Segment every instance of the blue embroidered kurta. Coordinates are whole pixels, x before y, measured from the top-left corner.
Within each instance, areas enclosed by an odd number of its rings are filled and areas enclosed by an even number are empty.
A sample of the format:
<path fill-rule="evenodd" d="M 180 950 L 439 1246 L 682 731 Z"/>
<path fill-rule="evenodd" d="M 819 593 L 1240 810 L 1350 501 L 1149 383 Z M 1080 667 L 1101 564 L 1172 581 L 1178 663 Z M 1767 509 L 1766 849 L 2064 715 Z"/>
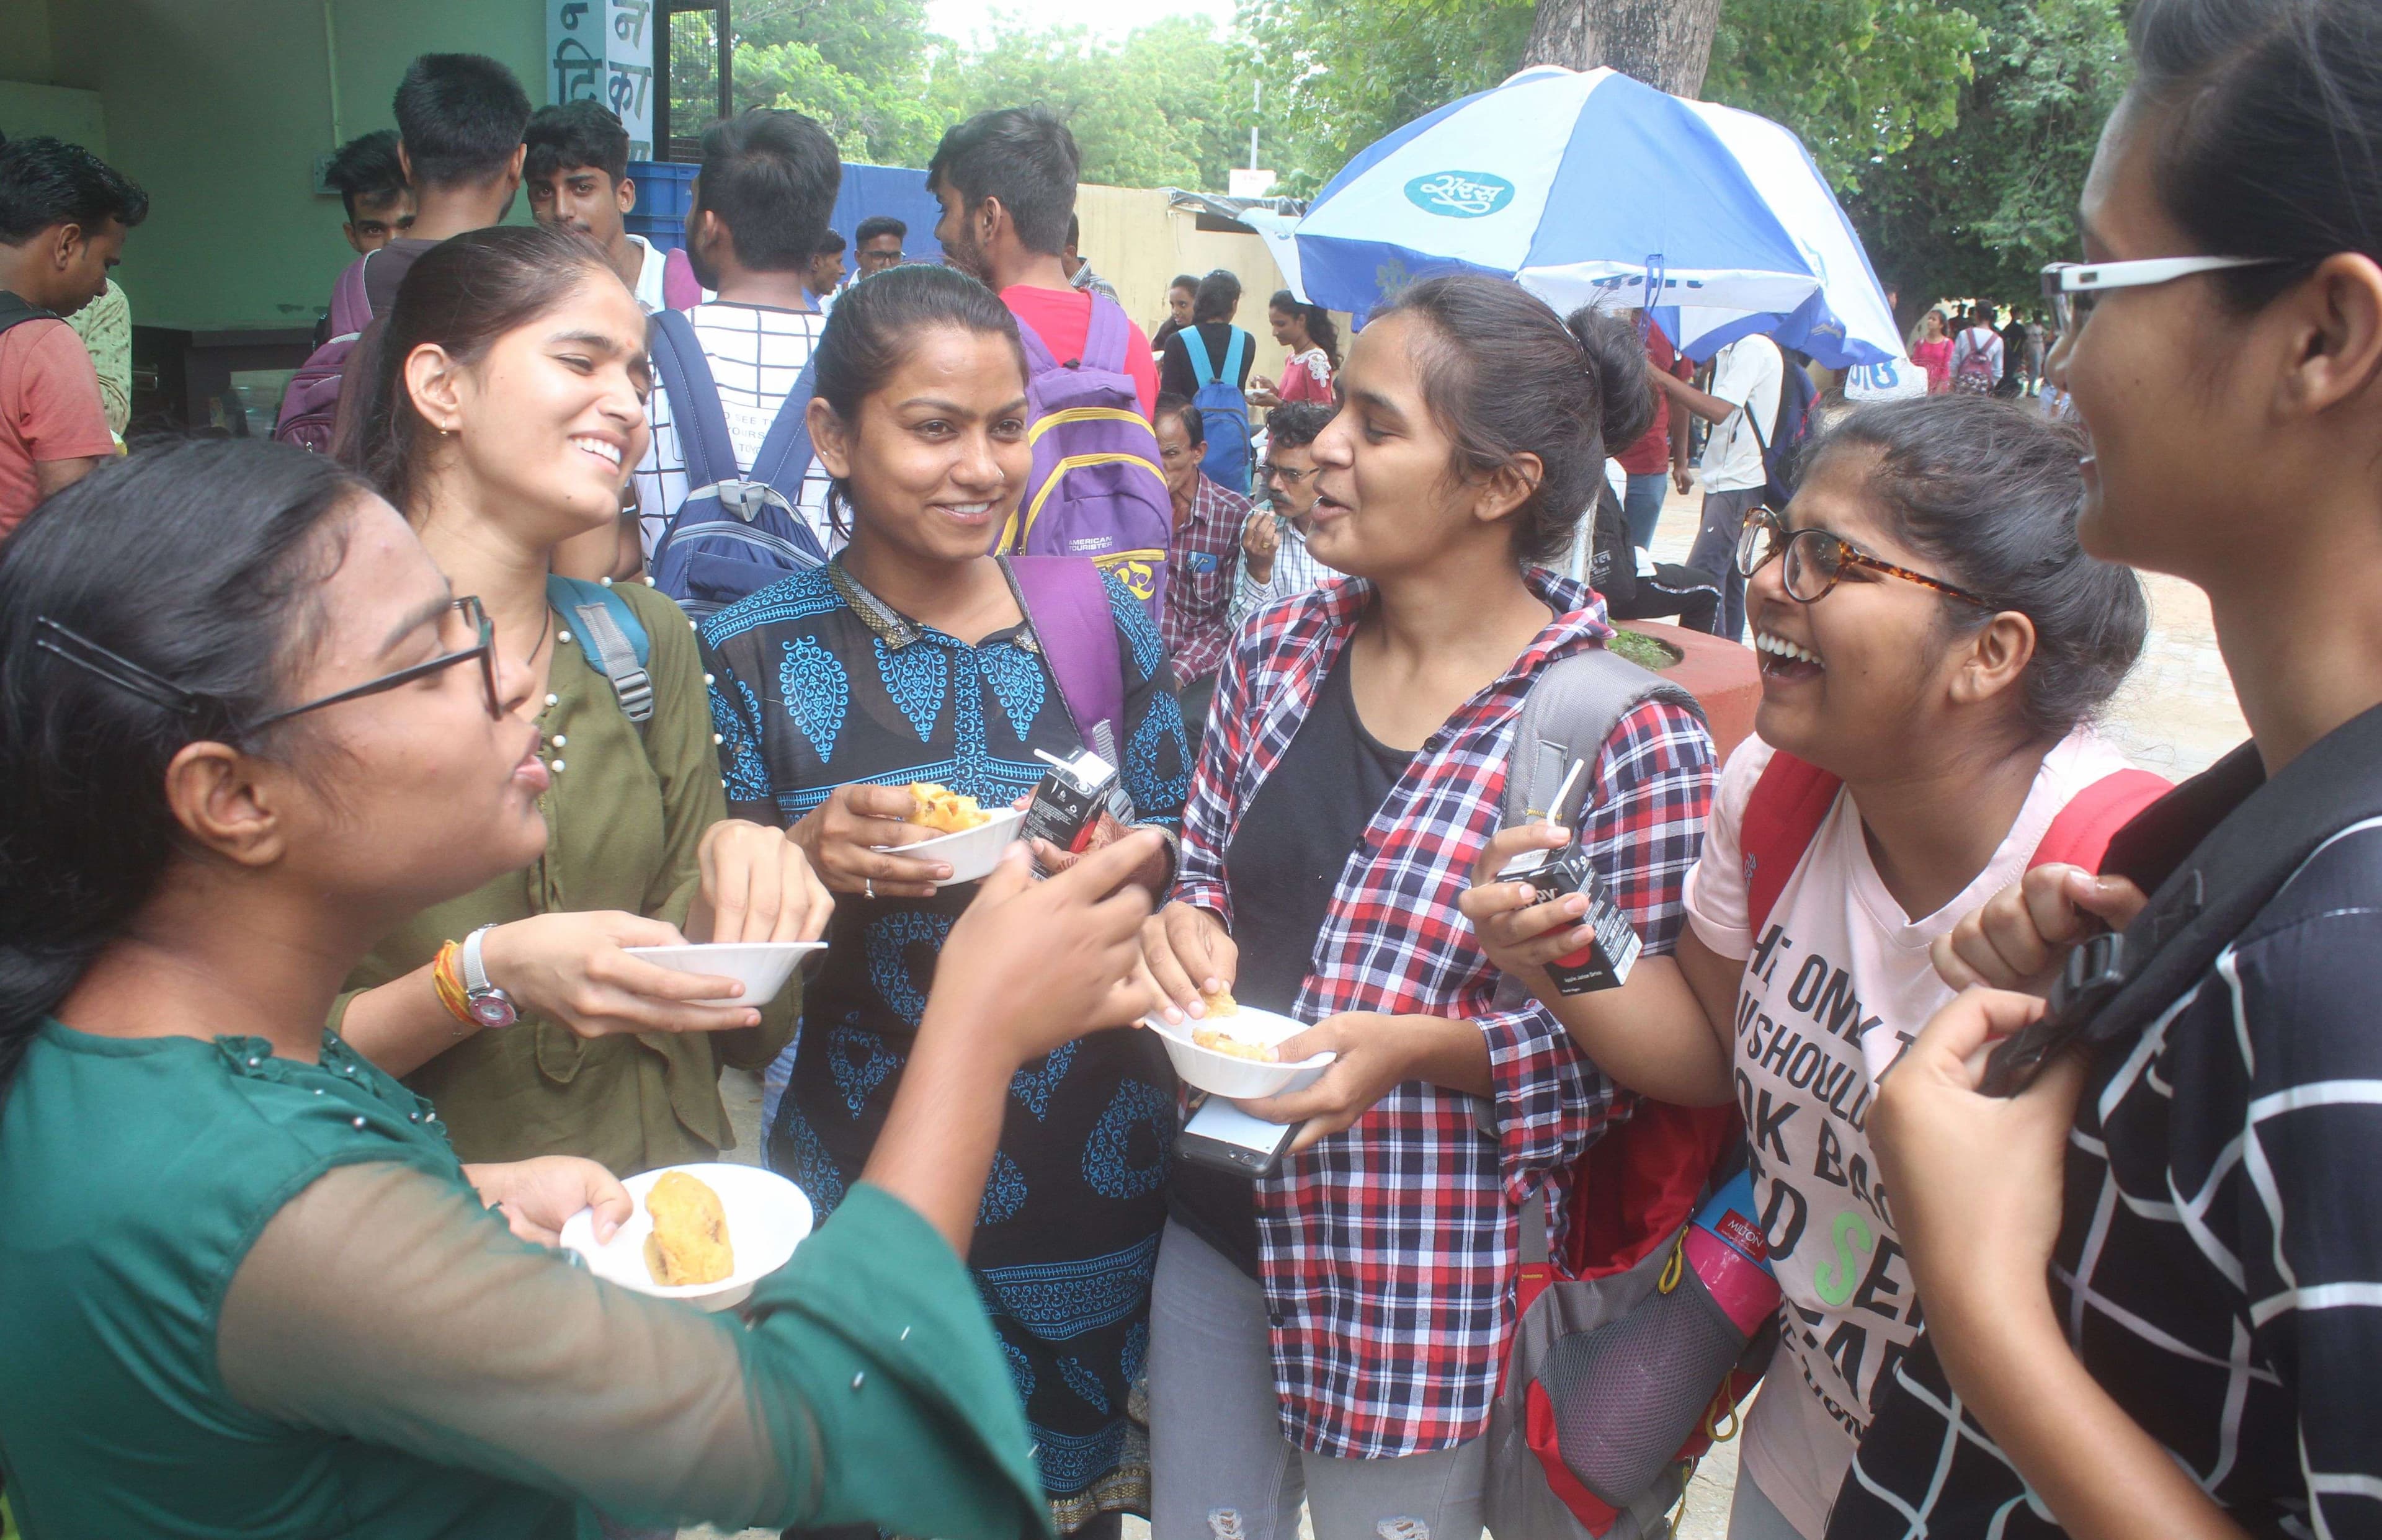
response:
<path fill-rule="evenodd" d="M 1027 1411 L 1041 1468 L 1062 1532 L 1109 1509 L 1146 1510 L 1147 1448 L 1125 1406 L 1146 1354 L 1148 1287 L 1164 1214 L 1161 1185 L 1174 1123 L 1174 1082 L 1150 1035 L 1126 1029 L 1093 1034 L 1018 1072 L 969 1259 Z M 1083 744 L 1037 639 L 1024 623 L 969 643 L 894 613 L 835 564 L 792 578 L 705 621 L 706 665 L 732 813 L 792 825 L 844 783 L 935 781 L 1000 807 L 1031 789 L 1046 768 L 1035 752 L 1070 753 Z M 789 1085 L 765 1137 L 766 1159 L 830 1211 L 859 1175 L 890 1103 L 931 984 L 939 945 L 976 891 L 969 884 L 924 900 L 839 896 L 822 974 L 805 989 L 804 1020 Z M 1189 746 L 1157 629 L 1139 601 L 1111 580 L 1109 588 L 1125 689 L 1123 779 L 1141 820 L 1178 827 L 1189 781 Z"/>

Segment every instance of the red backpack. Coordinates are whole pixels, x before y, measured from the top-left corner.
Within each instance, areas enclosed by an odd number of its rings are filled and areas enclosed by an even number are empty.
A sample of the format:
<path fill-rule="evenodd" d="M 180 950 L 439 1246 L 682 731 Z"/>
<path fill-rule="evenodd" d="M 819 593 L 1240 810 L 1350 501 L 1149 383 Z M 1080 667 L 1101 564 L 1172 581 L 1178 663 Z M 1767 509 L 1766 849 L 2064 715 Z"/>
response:
<path fill-rule="evenodd" d="M 1710 1397 L 1703 1418 L 1654 1485 L 1627 1501 L 1609 1502 L 1590 1491 L 1562 1458 L 1563 1414 L 1541 1373 L 1564 1339 L 1596 1331 L 1648 1302 L 1676 1272 L 1674 1246 L 1742 1137 L 1735 1106 L 1688 1108 L 1639 1098 L 1632 1115 L 1590 1146 L 1574 1169 L 1564 1254 L 1550 1257 L 1544 1216 L 1536 1199 L 1525 1212 L 1515 1336 L 1492 1415 L 1490 1529 L 1540 1540 L 1629 1540 L 1670 1533 L 1665 1517 L 1680 1497 L 1698 1461 L 1716 1440 L 1734 1436 L 1736 1411 L 1758 1383 L 1774 1342 L 1769 1332 L 1755 1339 Z M 1784 752 L 1774 753 L 1750 797 L 1741 830 L 1751 932 L 1759 934 L 1832 807 L 1842 783 L 1837 777 Z M 2052 821 L 2029 864 L 2062 862 L 2098 871 L 2111 837 L 2170 787 L 2150 772 L 2125 768 L 2083 788 Z M 1668 1383 L 1663 1361 L 1645 1363 L 1649 1402 L 1704 1394 L 1703 1387 Z"/>

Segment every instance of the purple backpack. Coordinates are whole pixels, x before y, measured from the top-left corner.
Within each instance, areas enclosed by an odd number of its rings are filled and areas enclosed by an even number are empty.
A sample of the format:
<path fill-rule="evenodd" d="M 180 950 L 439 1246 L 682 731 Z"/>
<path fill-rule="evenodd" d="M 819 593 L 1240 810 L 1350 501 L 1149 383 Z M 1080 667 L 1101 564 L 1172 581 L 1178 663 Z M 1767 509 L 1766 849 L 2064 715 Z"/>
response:
<path fill-rule="evenodd" d="M 1114 614 L 1099 567 L 1092 560 L 1053 556 L 1017 556 L 1008 560 L 1028 621 L 1084 744 L 1113 765 L 1122 765 L 1120 752 L 1123 742 L 1123 678 Z"/>
<path fill-rule="evenodd" d="M 277 416 L 273 439 L 325 454 L 331 450 L 344 367 L 363 329 L 373 321 L 362 274 L 370 254 L 348 265 L 336 283 L 327 324 L 331 338 L 309 356 L 289 383 Z"/>
<path fill-rule="evenodd" d="M 1116 302 L 1094 293 L 1081 357 L 1058 361 L 1033 326 L 1019 324 L 1027 362 L 1032 467 L 1023 497 L 994 548 L 1013 555 L 1089 557 L 1102 570 L 1114 572 L 1157 616 L 1162 601 L 1173 507 L 1160 470 L 1158 446 L 1126 369 L 1131 324 Z"/>

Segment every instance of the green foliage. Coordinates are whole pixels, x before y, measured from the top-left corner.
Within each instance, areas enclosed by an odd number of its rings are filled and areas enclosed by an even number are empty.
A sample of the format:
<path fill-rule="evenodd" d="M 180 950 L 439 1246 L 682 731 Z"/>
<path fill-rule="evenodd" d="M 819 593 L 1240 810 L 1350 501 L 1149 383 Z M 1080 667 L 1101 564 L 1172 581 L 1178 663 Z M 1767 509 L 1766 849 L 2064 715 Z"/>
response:
<path fill-rule="evenodd" d="M 1984 32 L 1969 10 L 1927 0 L 1728 0 L 1723 9 L 1704 90 L 1710 99 L 1756 112 L 1790 126 L 1802 137 L 1823 173 L 1841 193 L 1854 190 L 1878 158 L 1900 152 L 1920 136 L 1943 133 L 1955 124 L 1960 87 L 1972 78 L 1971 55 L 1984 42 Z"/>
<path fill-rule="evenodd" d="M 1971 80 L 1959 92 L 1957 128 L 1916 141 L 1870 171 L 1848 208 L 1884 282 L 1901 290 L 1898 316 L 1906 324 L 1936 298 L 1976 296 L 2028 306 L 2037 301 L 2039 266 L 2075 252 L 2074 206 L 2103 122 L 2130 79 L 2120 0 L 1970 0 L 1986 31 Z"/>
<path fill-rule="evenodd" d="M 1283 190 L 1303 196 L 1317 190 L 1366 146 L 1405 123 L 1456 98 L 1498 83 L 1518 68 L 1534 14 L 1530 0 L 1241 0 L 1236 24 L 1252 44 L 1265 85 L 1265 160 L 1283 174 Z"/>

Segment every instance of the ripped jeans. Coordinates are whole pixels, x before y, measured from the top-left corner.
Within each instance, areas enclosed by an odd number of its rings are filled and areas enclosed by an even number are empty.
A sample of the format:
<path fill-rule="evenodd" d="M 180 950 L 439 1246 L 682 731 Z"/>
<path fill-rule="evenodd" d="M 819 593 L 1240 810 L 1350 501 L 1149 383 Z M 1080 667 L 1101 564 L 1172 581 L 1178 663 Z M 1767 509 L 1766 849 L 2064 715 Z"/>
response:
<path fill-rule="evenodd" d="M 1152 1476 L 1151 1540 L 1296 1540 L 1302 1498 L 1310 1507 L 1315 1540 L 1481 1540 L 1486 1436 L 1448 1449 L 1389 1460 L 1340 1459 L 1301 1452 L 1281 1434 L 1263 1293 L 1259 1285 L 1190 1231 L 1170 1221 L 1161 1242 L 1153 1288 L 1148 1367 Z"/>

